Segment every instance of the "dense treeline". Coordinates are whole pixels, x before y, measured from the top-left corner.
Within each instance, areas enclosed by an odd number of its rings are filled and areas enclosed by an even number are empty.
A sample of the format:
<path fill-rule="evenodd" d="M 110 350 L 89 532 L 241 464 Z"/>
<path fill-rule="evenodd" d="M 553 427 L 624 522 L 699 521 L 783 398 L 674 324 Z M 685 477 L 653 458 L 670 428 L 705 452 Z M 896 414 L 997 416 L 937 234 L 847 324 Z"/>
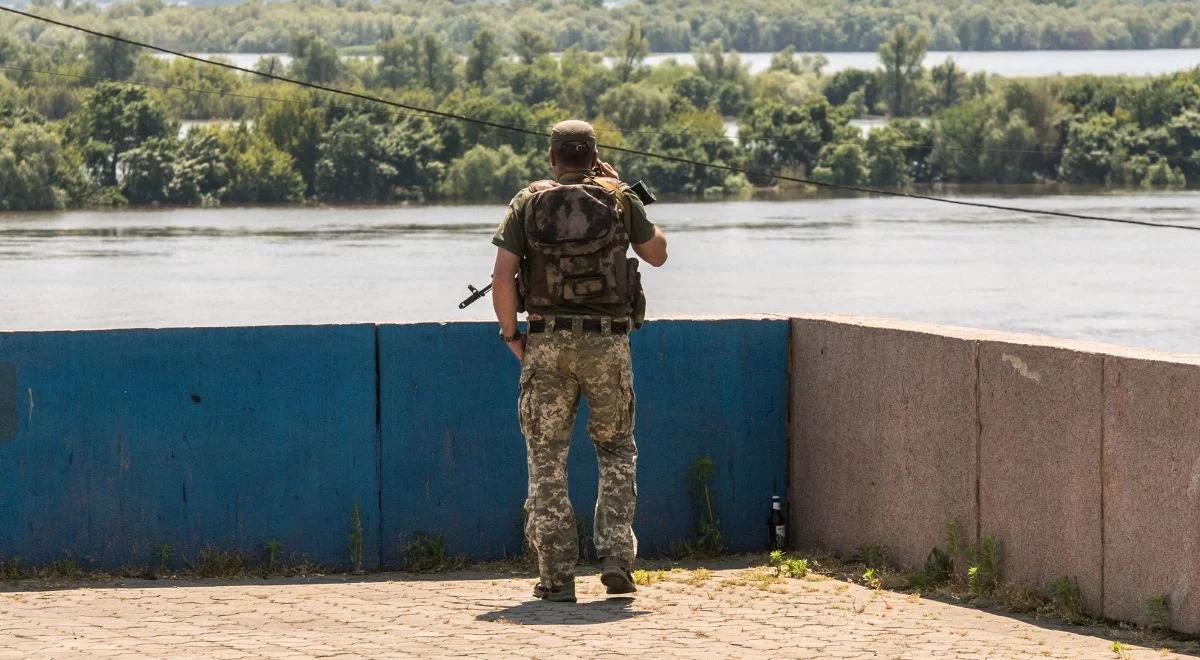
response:
<path fill-rule="evenodd" d="M 1195 0 L 733 0 L 643 0 L 610 5 L 598 0 L 510 0 L 506 2 L 464 2 L 460 0 L 295 0 L 283 2 L 251 2 L 219 7 L 166 6 L 162 0 L 132 0 L 101 9 L 88 2 L 33 0 L 39 13 L 69 16 L 93 26 L 121 30 L 134 37 L 152 39 L 166 46 L 200 52 L 282 52 L 293 35 L 315 31 L 337 47 L 368 46 L 396 35 L 423 31 L 443 35 L 452 47 L 464 47 L 482 28 L 494 29 L 503 41 L 514 41 L 523 30 L 545 36 L 557 51 L 574 45 L 590 51 L 604 50 L 633 20 L 641 24 L 652 52 L 686 52 L 715 40 L 741 52 L 776 51 L 791 47 L 799 51 L 875 51 L 898 25 L 929 36 L 934 50 L 1061 49 L 1106 49 L 1200 47 L 1200 3 Z M 75 41 L 77 36 L 59 29 L 0 16 L 0 31 L 47 44 Z"/>
<path fill-rule="evenodd" d="M 1136 187 L 1174 187 L 1200 183 L 1200 69 L 1169 76 L 1133 79 L 1089 77 L 1012 80 L 965 75 L 951 62 L 922 69 L 927 38 L 899 27 L 880 48 L 880 68 L 822 74 L 822 59 L 779 52 L 766 72 L 755 75 L 717 42 L 697 52 L 695 65 L 642 66 L 648 40 L 633 23 L 611 47 L 616 64 L 574 48 L 554 58 L 547 42 L 525 37 L 506 44 L 493 31 L 480 30 L 459 56 L 433 33 L 413 33 L 377 43 L 378 59 L 343 60 L 329 42 L 304 34 L 291 41 L 288 74 L 504 124 L 545 130 L 557 120 L 574 116 L 594 120 L 603 142 L 685 158 L 736 165 L 759 172 L 748 177 L 681 163 L 607 154 L 622 171 L 666 193 L 714 196 L 742 195 L 777 182 L 771 173 L 788 173 L 830 182 L 890 186 L 930 183 L 1070 183 Z M 108 41 L 92 40 L 80 47 L 44 48 L 0 36 L 0 210 L 126 203 L 200 205 L 318 201 L 331 203 L 450 199 L 501 200 L 547 171 L 544 139 L 454 121 L 406 114 L 184 60 L 161 60 Z M 893 121 L 864 135 L 851 119 L 877 113 L 891 114 Z M 726 138 L 727 120 L 738 123 L 739 139 Z M 278 59 L 266 59 L 258 67 L 284 72 Z M 215 121 L 182 131 L 180 122 Z"/>

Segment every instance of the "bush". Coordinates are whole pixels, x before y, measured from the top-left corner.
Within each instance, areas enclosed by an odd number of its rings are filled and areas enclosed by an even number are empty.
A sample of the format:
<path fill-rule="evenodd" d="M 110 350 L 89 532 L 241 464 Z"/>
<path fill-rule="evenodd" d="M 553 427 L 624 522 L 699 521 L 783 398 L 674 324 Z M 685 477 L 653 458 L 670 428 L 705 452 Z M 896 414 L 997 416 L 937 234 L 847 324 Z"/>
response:
<path fill-rule="evenodd" d="M 8 128 L 0 126 L 0 192 L 0 210 L 45 210 L 60 209 L 78 202 L 85 188 L 85 178 L 82 164 L 77 155 L 65 149 L 59 134 L 41 125 L 26 123 L 17 123 Z"/>
<path fill-rule="evenodd" d="M 441 187 L 442 194 L 453 198 L 476 201 L 508 198 L 529 182 L 529 174 L 523 159 L 514 152 L 511 147 L 504 145 L 497 149 L 479 145 L 469 150 L 461 157 L 451 163 Z"/>

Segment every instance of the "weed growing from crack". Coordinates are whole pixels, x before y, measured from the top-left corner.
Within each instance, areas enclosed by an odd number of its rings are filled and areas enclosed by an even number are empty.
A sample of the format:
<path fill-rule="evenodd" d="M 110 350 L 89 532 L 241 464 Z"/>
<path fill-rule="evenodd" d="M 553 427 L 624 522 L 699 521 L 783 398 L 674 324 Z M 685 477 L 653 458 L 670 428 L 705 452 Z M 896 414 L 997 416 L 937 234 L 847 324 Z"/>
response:
<path fill-rule="evenodd" d="M 998 541 L 993 537 L 986 537 L 981 540 L 976 552 L 974 564 L 968 569 L 968 588 L 972 595 L 978 598 L 985 598 L 991 596 L 996 589 L 1000 578 Z"/>
<path fill-rule="evenodd" d="M 20 556 L 14 555 L 0 560 L 0 577 L 7 581 L 15 583 L 23 576 Z"/>
<path fill-rule="evenodd" d="M 264 543 L 265 556 L 262 570 L 264 578 L 268 577 L 275 572 L 279 552 L 281 545 L 280 541 L 275 538 Z"/>
<path fill-rule="evenodd" d="M 78 579 L 82 574 L 79 564 L 71 554 L 64 554 L 58 559 L 46 566 L 41 572 L 41 577 L 52 580 L 72 581 Z"/>
<path fill-rule="evenodd" d="M 771 552 L 769 556 L 770 565 L 776 570 L 776 576 L 792 578 L 803 578 L 807 576 L 809 571 L 809 565 L 806 559 L 791 556 L 783 551 L 776 550 Z"/>
<path fill-rule="evenodd" d="M 661 570 L 651 570 L 639 569 L 632 572 L 633 578 L 636 585 L 643 586 L 647 586 L 666 580 L 667 571 Z"/>
<path fill-rule="evenodd" d="M 881 589 L 882 585 L 881 573 L 874 568 L 868 568 L 861 577 L 863 585 L 869 588 L 877 591 Z"/>
<path fill-rule="evenodd" d="M 1171 611 L 1169 597 L 1165 595 L 1147 598 L 1144 604 L 1146 617 L 1148 621 L 1148 628 L 1153 631 L 1161 631 L 1169 629 L 1171 625 Z"/>
<path fill-rule="evenodd" d="M 1046 613 L 1072 623 L 1081 622 L 1085 619 L 1083 601 L 1077 578 L 1063 576 L 1051 582 L 1047 587 L 1047 593 L 1050 601 Z"/>
<path fill-rule="evenodd" d="M 687 580 L 686 583 L 692 586 L 698 586 L 710 580 L 712 576 L 712 574 L 710 570 L 703 568 L 699 568 L 690 572 L 690 576 Z"/>
<path fill-rule="evenodd" d="M 430 535 L 423 532 L 416 532 L 410 542 L 406 544 L 403 550 L 405 570 L 412 573 L 425 573 L 461 570 L 468 564 L 465 556 L 447 556 L 444 539 L 441 535 Z"/>
<path fill-rule="evenodd" d="M 248 566 L 245 556 L 240 549 L 222 549 L 209 546 L 200 550 L 195 561 L 191 567 L 191 574 L 203 578 L 234 578 L 246 575 Z"/>
<path fill-rule="evenodd" d="M 890 564 L 890 553 L 888 549 L 884 544 L 861 544 L 853 557 L 853 561 L 860 563 L 870 568 L 880 570 L 887 568 Z"/>
<path fill-rule="evenodd" d="M 169 563 L 173 553 L 172 548 L 169 544 L 163 543 L 155 545 L 156 568 L 155 577 L 164 576 L 169 574 Z"/>
<path fill-rule="evenodd" d="M 712 483 L 715 470 L 715 461 L 707 455 L 696 460 L 691 469 L 689 491 L 693 507 L 697 512 L 698 520 L 695 530 L 690 538 L 684 541 L 672 543 L 668 555 L 677 559 L 715 557 L 724 553 L 725 545 L 719 528 L 720 524 L 713 506 L 715 491 Z"/>

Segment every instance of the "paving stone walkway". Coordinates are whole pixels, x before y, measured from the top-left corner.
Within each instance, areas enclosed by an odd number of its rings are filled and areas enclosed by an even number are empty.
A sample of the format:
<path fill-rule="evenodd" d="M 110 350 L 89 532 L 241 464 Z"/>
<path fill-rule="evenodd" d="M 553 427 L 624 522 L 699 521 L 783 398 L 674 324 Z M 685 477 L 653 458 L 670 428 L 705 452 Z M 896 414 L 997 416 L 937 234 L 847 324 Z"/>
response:
<path fill-rule="evenodd" d="M 1162 658 L 1171 654 L 1127 644 L 1118 650 L 1105 638 L 891 592 L 879 592 L 834 580 L 788 580 L 768 585 L 744 568 L 667 574 L 631 598 L 606 598 L 594 573 L 581 579 L 579 604 L 553 604 L 532 600 L 528 575 L 468 572 L 425 576 L 383 574 L 364 577 L 225 581 L 127 580 L 56 589 L 28 583 L 0 590 L 0 658 L 157 657 L 185 658 L 400 657 L 728 657 L 839 658 L 879 657 L 1020 658 Z"/>

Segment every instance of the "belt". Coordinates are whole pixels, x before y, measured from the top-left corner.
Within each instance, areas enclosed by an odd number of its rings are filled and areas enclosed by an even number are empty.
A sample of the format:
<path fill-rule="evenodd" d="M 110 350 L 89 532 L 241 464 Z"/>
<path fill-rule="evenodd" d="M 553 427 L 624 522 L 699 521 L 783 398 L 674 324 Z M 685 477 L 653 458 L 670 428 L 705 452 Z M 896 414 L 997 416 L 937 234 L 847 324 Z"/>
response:
<path fill-rule="evenodd" d="M 603 327 L 604 323 L 601 319 L 593 318 L 578 319 L 570 317 L 556 317 L 552 326 L 553 331 L 571 331 L 575 329 L 577 322 L 579 328 L 582 332 L 597 333 L 604 333 Z M 611 335 L 626 335 L 630 329 L 628 319 L 622 318 L 616 318 L 609 322 Z M 528 325 L 528 333 L 542 333 L 548 331 L 546 320 L 529 320 Z"/>

